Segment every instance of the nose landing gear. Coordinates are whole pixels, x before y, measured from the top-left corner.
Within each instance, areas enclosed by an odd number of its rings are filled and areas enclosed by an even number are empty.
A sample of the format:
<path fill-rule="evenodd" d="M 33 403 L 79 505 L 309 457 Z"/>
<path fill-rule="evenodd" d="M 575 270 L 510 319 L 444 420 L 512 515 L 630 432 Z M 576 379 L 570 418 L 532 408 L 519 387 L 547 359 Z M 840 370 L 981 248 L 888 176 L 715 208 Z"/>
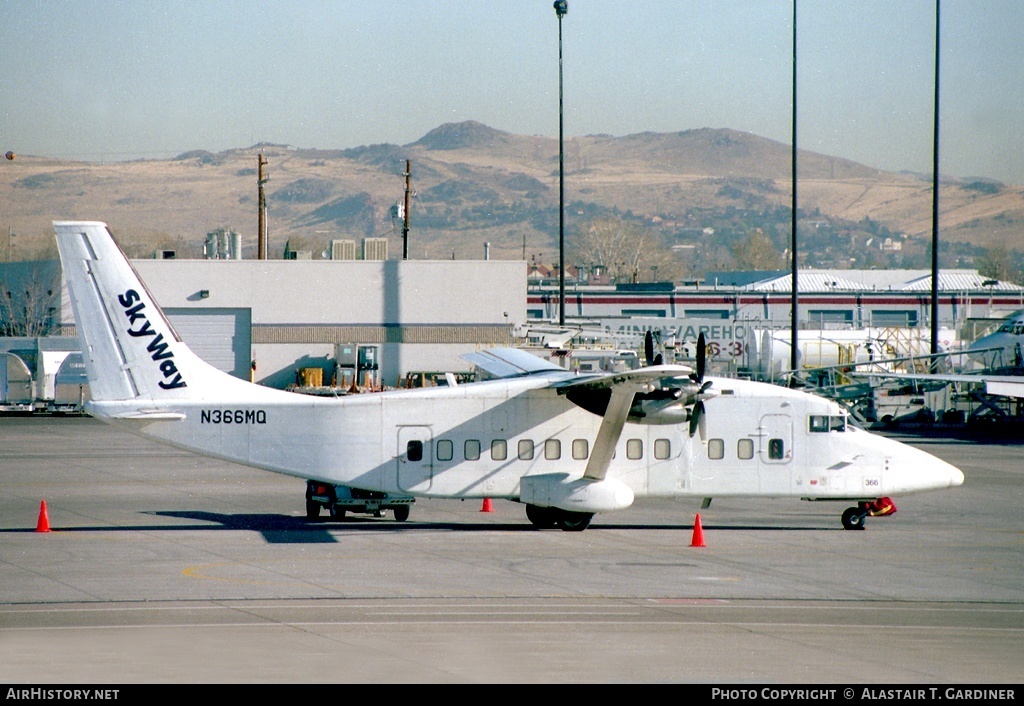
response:
<path fill-rule="evenodd" d="M 895 513 L 897 509 L 893 501 L 888 496 L 871 501 L 861 501 L 857 506 L 846 509 L 841 516 L 842 526 L 847 530 L 864 530 L 866 517 L 886 516 Z"/>

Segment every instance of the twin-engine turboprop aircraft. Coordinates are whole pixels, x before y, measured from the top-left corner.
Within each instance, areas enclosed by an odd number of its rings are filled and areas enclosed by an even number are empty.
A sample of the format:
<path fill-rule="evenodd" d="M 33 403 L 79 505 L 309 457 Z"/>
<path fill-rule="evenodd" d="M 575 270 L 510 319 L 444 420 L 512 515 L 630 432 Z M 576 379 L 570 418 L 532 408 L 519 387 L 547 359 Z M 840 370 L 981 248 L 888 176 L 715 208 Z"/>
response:
<path fill-rule="evenodd" d="M 841 517 L 846 529 L 862 529 L 866 516 L 891 514 L 896 508 L 888 496 L 960 486 L 962 471 L 924 452 L 851 426 L 843 409 L 831 400 L 765 383 L 705 376 L 703 346 L 698 346 L 696 369 L 652 361 L 648 367 L 620 373 L 578 375 L 518 349 L 488 349 L 466 356 L 493 377 L 473 383 L 327 398 L 300 395 L 242 381 L 203 362 L 181 341 L 102 222 L 54 222 L 57 241 L 81 341 L 90 388 L 87 413 L 158 442 L 274 472 L 366 492 L 418 497 L 506 499 L 523 504 L 533 525 L 583 531 L 596 513 L 625 510 L 639 497 L 722 497 L 794 498 L 853 502 Z"/>

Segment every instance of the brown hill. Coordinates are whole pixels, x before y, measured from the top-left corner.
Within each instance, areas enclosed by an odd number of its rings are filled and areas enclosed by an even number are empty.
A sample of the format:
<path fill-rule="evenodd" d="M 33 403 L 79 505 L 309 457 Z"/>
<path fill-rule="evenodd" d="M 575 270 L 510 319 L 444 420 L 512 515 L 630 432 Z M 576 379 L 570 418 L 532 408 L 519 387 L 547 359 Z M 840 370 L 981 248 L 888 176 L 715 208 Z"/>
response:
<path fill-rule="evenodd" d="M 0 224 L 11 236 L 9 249 L 0 234 L 0 259 L 52 257 L 52 219 L 89 219 L 109 222 L 132 256 L 149 256 L 157 249 L 173 249 L 196 258 L 207 233 L 221 227 L 241 233 L 247 258 L 255 255 L 257 222 L 257 158 L 262 153 L 267 159 L 268 220 L 272 257 L 280 257 L 285 245 L 319 254 L 331 240 L 387 236 L 392 257 L 402 254 L 401 225 L 391 214 L 404 195 L 406 159 L 411 162 L 411 184 L 415 193 L 410 218 L 410 256 L 416 258 L 482 258 L 486 241 L 494 258 L 555 257 L 558 234 L 558 140 L 546 137 L 514 135 L 472 121 L 442 125 L 409 145 L 380 144 L 344 150 L 301 149 L 268 143 L 217 153 L 194 151 L 172 159 L 105 163 L 70 162 L 26 156 L 0 162 L 0 199 L 5 206 Z M 748 133 L 724 129 L 701 129 L 672 133 L 643 133 L 625 136 L 591 135 L 566 139 L 564 151 L 568 233 L 589 215 L 627 215 L 662 229 L 693 230 L 722 215 L 742 209 L 755 224 L 758 210 L 790 207 L 791 147 Z M 868 219 L 912 240 L 930 242 L 932 199 L 930 178 L 882 171 L 834 157 L 801 150 L 798 163 L 800 208 L 806 219 L 841 219 L 853 223 Z M 941 236 L 945 241 L 1024 250 L 1024 188 L 991 181 L 946 179 L 940 192 Z"/>

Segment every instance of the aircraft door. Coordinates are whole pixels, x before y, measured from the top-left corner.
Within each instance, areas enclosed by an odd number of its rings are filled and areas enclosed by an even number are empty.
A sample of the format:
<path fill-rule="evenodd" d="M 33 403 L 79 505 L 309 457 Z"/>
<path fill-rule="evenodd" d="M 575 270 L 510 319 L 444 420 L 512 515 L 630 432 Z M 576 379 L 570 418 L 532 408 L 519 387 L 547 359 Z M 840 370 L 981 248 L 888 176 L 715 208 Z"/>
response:
<path fill-rule="evenodd" d="M 761 492 L 766 493 L 776 492 L 785 493 L 790 490 L 793 452 L 793 427 L 792 418 L 786 414 L 768 414 L 761 417 L 759 428 L 760 447 L 759 452 L 759 483 Z"/>
<path fill-rule="evenodd" d="M 400 489 L 407 492 L 427 492 L 431 489 L 433 464 L 432 434 L 430 428 L 425 426 L 399 426 L 397 432 L 397 451 L 396 455 L 397 471 L 397 484 Z"/>

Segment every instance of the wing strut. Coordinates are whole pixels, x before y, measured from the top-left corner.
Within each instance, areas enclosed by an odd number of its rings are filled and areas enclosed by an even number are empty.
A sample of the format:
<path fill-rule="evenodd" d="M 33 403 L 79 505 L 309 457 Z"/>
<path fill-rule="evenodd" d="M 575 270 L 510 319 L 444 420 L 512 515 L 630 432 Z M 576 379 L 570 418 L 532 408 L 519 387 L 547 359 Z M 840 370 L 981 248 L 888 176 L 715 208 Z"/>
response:
<path fill-rule="evenodd" d="M 632 404 L 635 394 L 643 389 L 643 385 L 629 384 L 620 384 L 612 387 L 610 399 L 596 438 L 593 449 L 584 474 L 585 479 L 603 480 L 606 476 L 614 451 Z"/>

